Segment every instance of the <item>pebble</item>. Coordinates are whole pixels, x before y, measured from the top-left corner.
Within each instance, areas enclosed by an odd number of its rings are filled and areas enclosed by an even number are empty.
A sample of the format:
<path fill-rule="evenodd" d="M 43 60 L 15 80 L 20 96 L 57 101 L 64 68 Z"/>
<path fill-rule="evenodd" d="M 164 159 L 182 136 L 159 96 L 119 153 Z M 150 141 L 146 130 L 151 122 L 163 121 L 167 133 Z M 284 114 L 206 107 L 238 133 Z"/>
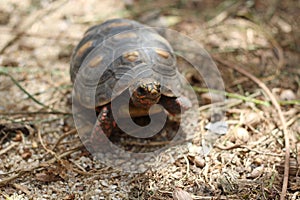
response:
<path fill-rule="evenodd" d="M 106 187 L 108 187 L 108 183 L 106 181 L 102 180 L 100 181 L 101 185 L 102 185 Z"/>
<path fill-rule="evenodd" d="M 280 93 L 279 99 L 280 97 L 280 100 L 284 100 L 288 101 L 290 100 L 294 100 L 296 99 L 296 95 L 295 94 L 292 90 L 288 89 L 284 90 Z"/>
<path fill-rule="evenodd" d="M 257 157 L 256 157 L 254 161 L 255 164 L 260 165 L 264 162 L 263 161 L 261 158 Z"/>
<path fill-rule="evenodd" d="M 251 178 L 256 178 L 261 176 L 264 170 L 264 166 L 263 165 L 258 167 L 257 167 L 253 169 L 249 176 Z"/>
<path fill-rule="evenodd" d="M 249 141 L 250 137 L 249 133 L 245 128 L 239 127 L 235 129 L 234 132 L 234 136 L 237 141 L 242 141 L 243 143 L 247 143 Z"/>
<path fill-rule="evenodd" d="M 245 122 L 243 122 L 247 125 L 255 126 L 256 125 L 260 122 L 260 118 L 259 114 L 258 114 L 254 112 L 249 112 L 251 113 L 247 113 L 245 116 Z"/>
<path fill-rule="evenodd" d="M 112 184 L 109 188 L 113 190 L 117 188 L 119 186 L 113 185 Z"/>
<path fill-rule="evenodd" d="M 189 155 L 191 156 L 195 156 L 200 154 L 198 153 L 200 153 L 202 148 L 198 146 L 192 145 L 191 145 L 188 150 L 189 150 Z"/>
<path fill-rule="evenodd" d="M 206 163 L 204 159 L 202 157 L 198 156 L 197 155 L 194 159 L 194 162 L 197 167 L 203 168 L 204 167 Z"/>
<path fill-rule="evenodd" d="M 98 189 L 93 190 L 96 191 L 94 192 L 98 194 L 102 193 L 102 190 Z"/>

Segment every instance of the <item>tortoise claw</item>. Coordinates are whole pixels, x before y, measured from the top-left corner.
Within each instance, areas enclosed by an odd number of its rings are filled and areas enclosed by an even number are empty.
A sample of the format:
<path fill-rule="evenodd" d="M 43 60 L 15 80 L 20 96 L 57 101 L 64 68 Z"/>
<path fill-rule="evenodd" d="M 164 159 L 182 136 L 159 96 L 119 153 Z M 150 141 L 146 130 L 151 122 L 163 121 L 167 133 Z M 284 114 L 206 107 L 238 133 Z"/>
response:
<path fill-rule="evenodd" d="M 177 98 L 162 96 L 160 102 L 159 102 L 170 114 L 174 115 L 182 113 L 181 112 L 181 111 L 185 111 L 192 107 L 192 105 L 189 99 L 183 96 Z"/>
<path fill-rule="evenodd" d="M 192 106 L 192 105 L 191 101 L 187 98 L 183 96 L 179 97 L 176 99 L 177 105 L 178 103 L 183 110 L 184 111 L 185 111 L 191 108 Z"/>

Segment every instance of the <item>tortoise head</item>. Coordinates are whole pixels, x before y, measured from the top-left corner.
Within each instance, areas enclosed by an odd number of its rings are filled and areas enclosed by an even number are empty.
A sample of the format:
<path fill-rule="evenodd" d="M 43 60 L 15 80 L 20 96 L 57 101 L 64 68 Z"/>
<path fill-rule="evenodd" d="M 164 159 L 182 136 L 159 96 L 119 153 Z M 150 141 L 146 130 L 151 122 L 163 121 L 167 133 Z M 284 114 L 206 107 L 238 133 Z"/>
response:
<path fill-rule="evenodd" d="M 161 95 L 161 90 L 160 92 L 161 87 L 160 83 L 157 81 L 153 79 L 149 78 L 145 79 L 143 79 L 136 82 L 133 86 L 133 92 L 131 98 L 132 102 L 135 106 L 145 108 L 149 108 L 153 105 L 157 103 L 160 99 Z"/>

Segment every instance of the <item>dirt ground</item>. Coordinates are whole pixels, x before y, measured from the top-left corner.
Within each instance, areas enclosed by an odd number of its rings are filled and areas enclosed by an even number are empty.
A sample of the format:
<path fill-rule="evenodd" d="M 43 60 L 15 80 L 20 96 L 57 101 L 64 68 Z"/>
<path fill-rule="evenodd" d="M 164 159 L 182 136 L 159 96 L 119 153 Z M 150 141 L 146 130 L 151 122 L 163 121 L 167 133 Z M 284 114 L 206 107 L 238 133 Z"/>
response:
<path fill-rule="evenodd" d="M 239 1 L 233 0 L 169 0 L 163 1 L 133 0 L 0 0 L 0 182 L 0 199 L 14 200 L 29 199 L 172 199 L 300 199 L 300 37 L 300 1 L 258 0 Z M 224 119 L 228 125 L 227 133 L 210 140 L 212 149 L 207 155 L 202 155 L 204 137 L 211 135 L 207 127 L 211 119 L 209 110 L 211 98 L 207 92 L 201 78 L 184 67 L 187 63 L 179 59 L 179 68 L 193 87 L 199 98 L 199 107 L 196 126 L 188 129 L 193 136 L 192 140 L 168 149 L 156 158 L 155 166 L 142 173 L 130 173 L 108 166 L 93 158 L 83 147 L 75 127 L 72 114 L 72 85 L 69 74 L 70 56 L 87 28 L 113 18 L 128 18 L 153 26 L 170 28 L 188 36 L 201 45 L 209 52 L 221 72 L 225 85 L 226 99 L 221 106 L 226 110 Z M 151 141 L 145 145 L 136 141 L 127 140 L 127 146 L 160 147 L 161 143 Z M 188 44 L 175 38 L 166 38 L 176 45 L 184 47 Z M 175 122 L 166 127 L 167 133 L 172 133 Z M 114 137 L 127 139 L 124 135 L 117 133 Z"/>

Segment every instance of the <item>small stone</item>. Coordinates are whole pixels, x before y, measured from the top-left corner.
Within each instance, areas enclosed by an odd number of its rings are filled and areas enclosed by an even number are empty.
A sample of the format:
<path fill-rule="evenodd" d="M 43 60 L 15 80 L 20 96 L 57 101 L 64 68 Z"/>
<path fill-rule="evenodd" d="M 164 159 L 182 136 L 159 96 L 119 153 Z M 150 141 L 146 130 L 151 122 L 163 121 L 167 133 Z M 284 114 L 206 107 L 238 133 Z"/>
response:
<path fill-rule="evenodd" d="M 261 158 L 257 157 L 256 157 L 254 161 L 255 164 L 260 165 L 264 162 L 263 161 Z"/>
<path fill-rule="evenodd" d="M 284 90 L 280 93 L 279 99 L 280 97 L 280 100 L 286 100 L 284 101 L 294 100 L 296 99 L 296 95 L 295 94 L 292 90 L 288 89 Z"/>
<path fill-rule="evenodd" d="M 234 136 L 236 140 L 236 141 L 240 141 L 244 143 L 247 143 L 250 137 L 249 133 L 245 128 L 239 127 L 235 129 L 234 132 Z"/>
<path fill-rule="evenodd" d="M 249 112 L 251 113 L 247 113 L 245 116 L 244 124 L 245 123 L 247 125 L 255 126 L 256 125 L 260 122 L 260 118 L 259 114 L 258 114 L 254 112 Z"/>
<path fill-rule="evenodd" d="M 32 148 L 35 148 L 33 149 L 38 148 L 38 143 L 35 141 L 33 141 L 32 144 Z"/>
<path fill-rule="evenodd" d="M 264 170 L 264 166 L 263 165 L 258 167 L 257 167 L 253 169 L 249 176 L 251 178 L 257 178 L 261 176 Z"/>
<path fill-rule="evenodd" d="M 20 131 L 16 131 L 16 134 L 14 138 L 12 138 L 13 141 L 18 142 L 22 141 L 23 137 L 22 136 L 22 132 Z"/>
<path fill-rule="evenodd" d="M 199 155 L 199 154 L 201 151 L 201 147 L 195 145 L 191 145 L 188 149 L 189 150 L 189 154 L 190 156 L 194 156 Z"/>
<path fill-rule="evenodd" d="M 113 190 L 117 188 L 117 186 L 115 185 L 111 185 L 109 188 Z"/>
<path fill-rule="evenodd" d="M 101 185 L 102 185 L 106 187 L 108 187 L 108 183 L 106 181 L 102 180 L 100 181 Z"/>
<path fill-rule="evenodd" d="M 21 154 L 21 157 L 26 160 L 30 158 L 32 155 L 33 154 L 29 151 L 25 151 L 25 152 Z"/>
<path fill-rule="evenodd" d="M 97 194 L 101 194 L 102 192 L 103 191 L 99 189 L 95 189 L 95 193 Z"/>
<path fill-rule="evenodd" d="M 204 159 L 202 157 L 198 156 L 197 155 L 194 159 L 194 162 L 197 167 L 203 168 L 204 167 L 206 163 Z"/>

